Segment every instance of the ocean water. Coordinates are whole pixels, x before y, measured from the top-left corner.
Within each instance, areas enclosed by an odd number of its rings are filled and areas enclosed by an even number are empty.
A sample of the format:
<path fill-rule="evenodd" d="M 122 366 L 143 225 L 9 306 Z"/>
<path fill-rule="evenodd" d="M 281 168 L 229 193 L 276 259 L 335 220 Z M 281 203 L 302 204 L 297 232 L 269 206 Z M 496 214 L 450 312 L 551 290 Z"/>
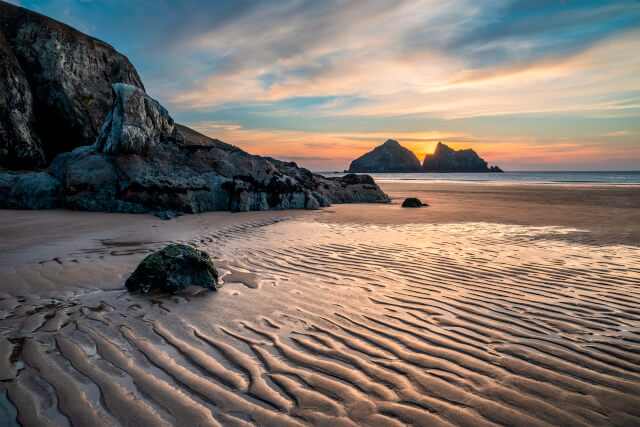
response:
<path fill-rule="evenodd" d="M 500 173 L 369 173 L 377 181 L 398 181 L 463 182 L 504 183 L 528 183 L 551 184 L 565 183 L 588 184 L 640 185 L 640 171 L 515 171 Z M 328 177 L 342 176 L 346 173 L 328 172 L 317 172 Z"/>

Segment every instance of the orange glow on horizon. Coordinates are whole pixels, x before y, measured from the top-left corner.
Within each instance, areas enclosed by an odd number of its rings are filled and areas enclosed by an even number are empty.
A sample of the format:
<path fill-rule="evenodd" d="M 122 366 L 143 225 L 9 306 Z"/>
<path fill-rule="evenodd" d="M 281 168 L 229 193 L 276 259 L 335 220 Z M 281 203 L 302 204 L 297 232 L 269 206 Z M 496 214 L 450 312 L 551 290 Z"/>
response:
<path fill-rule="evenodd" d="M 342 170 L 348 168 L 351 161 L 371 150 L 390 138 L 398 140 L 401 145 L 414 152 L 422 163 L 426 153 L 432 153 L 439 141 L 457 150 L 470 148 L 475 151 L 491 165 L 497 165 L 515 170 L 522 165 L 539 164 L 559 165 L 566 164 L 594 163 L 617 159 L 626 159 L 630 162 L 635 161 L 640 165 L 640 158 L 633 142 L 636 134 L 621 132 L 616 138 L 630 142 L 614 148 L 602 144 L 592 145 L 583 140 L 564 140 L 552 139 L 548 141 L 520 137 L 512 138 L 483 137 L 434 131 L 430 132 L 403 133 L 392 135 L 380 133 L 343 133 L 339 134 L 276 130 L 250 130 L 239 127 L 216 124 L 199 123 L 190 125 L 195 129 L 209 136 L 234 144 L 251 153 L 294 161 L 301 166 L 314 170 Z"/>

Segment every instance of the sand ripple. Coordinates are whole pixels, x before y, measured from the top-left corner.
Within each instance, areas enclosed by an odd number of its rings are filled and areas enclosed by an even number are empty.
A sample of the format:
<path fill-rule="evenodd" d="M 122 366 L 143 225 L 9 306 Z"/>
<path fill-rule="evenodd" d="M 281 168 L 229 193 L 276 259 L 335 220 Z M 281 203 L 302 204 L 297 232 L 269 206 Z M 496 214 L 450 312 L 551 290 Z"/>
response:
<path fill-rule="evenodd" d="M 0 370 L 3 381 L 2 409 L 25 425 L 191 425 L 491 425 L 640 425 L 640 251 L 634 246 L 601 246 L 575 241 L 576 230 L 484 224 L 369 226 L 312 222 L 308 220 L 261 220 L 219 229 L 186 241 L 209 252 L 221 268 L 225 285 L 218 294 L 196 291 L 180 297 L 130 295 L 122 291 L 85 291 L 56 299 L 7 296 L 0 301 L 2 338 Z M 62 256 L 51 268 L 65 262 Z"/>

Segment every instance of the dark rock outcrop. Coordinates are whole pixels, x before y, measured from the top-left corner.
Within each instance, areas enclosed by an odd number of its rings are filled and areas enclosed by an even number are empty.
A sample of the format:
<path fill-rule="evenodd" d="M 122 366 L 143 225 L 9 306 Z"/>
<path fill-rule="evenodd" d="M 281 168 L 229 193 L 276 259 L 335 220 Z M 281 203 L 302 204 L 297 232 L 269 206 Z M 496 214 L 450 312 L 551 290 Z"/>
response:
<path fill-rule="evenodd" d="M 62 207 L 63 203 L 63 195 L 62 188 L 59 181 L 54 177 L 44 172 L 22 174 L 6 173 L 0 174 L 0 207 L 16 209 L 51 209 Z"/>
<path fill-rule="evenodd" d="M 407 198 L 402 202 L 402 207 L 407 208 L 415 208 L 419 207 L 428 206 L 428 204 L 422 203 L 420 199 L 416 198 Z"/>
<path fill-rule="evenodd" d="M 152 290 L 164 291 L 176 294 L 189 286 L 199 286 L 213 290 L 217 290 L 218 280 L 218 273 L 207 253 L 185 245 L 170 245 L 146 257 L 138 266 L 134 272 L 127 280 L 125 284 L 129 291 L 140 291 L 146 294 Z"/>
<path fill-rule="evenodd" d="M 106 43 L 86 35 L 66 25 L 34 12 L 0 1 L 0 127 L 0 166 L 12 169 L 33 169 L 47 165 L 58 153 L 69 151 L 79 146 L 93 144 L 113 103 L 111 86 L 115 83 L 122 82 L 143 88 L 140 78 L 128 59 Z"/>
<path fill-rule="evenodd" d="M 193 135 L 188 139 L 180 132 L 166 110 L 139 88 L 124 84 L 114 84 L 113 106 L 93 146 L 81 146 L 70 152 L 58 155 L 49 168 L 49 172 L 60 184 L 60 192 L 63 196 L 62 204 L 67 208 L 96 211 L 140 213 L 174 211 L 188 213 L 221 210 L 242 211 L 280 209 L 315 209 L 335 203 L 366 202 L 390 202 L 370 176 L 348 175 L 344 177 L 329 179 L 299 167 L 294 163 L 251 155 L 235 147 L 219 142 L 202 140 L 195 144 Z M 0 174 L 0 187 L 7 178 L 8 174 Z M 0 207 L 16 207 L 6 206 L 0 198 Z M 14 195 L 14 200 L 20 200 L 19 195 Z"/>
<path fill-rule="evenodd" d="M 475 151 L 471 149 L 457 150 L 452 149 L 439 141 L 433 154 L 427 154 L 424 159 L 422 169 L 425 172 L 503 172 L 500 168 L 496 166 L 488 167 L 487 162 L 477 155 Z"/>
<path fill-rule="evenodd" d="M 373 150 L 356 159 L 351 162 L 348 172 L 360 172 L 364 173 L 371 172 L 414 172 L 420 170 L 420 162 L 413 152 L 402 146 L 395 140 L 389 139 L 383 144 L 377 147 Z"/>

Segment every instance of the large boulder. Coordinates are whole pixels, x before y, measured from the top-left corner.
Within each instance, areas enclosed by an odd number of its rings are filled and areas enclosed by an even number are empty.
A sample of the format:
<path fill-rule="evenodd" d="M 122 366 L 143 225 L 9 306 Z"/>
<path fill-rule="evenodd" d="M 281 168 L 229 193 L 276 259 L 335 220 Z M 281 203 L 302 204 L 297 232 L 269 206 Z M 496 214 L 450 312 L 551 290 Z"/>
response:
<path fill-rule="evenodd" d="M 218 283 L 218 274 L 208 254 L 187 245 L 176 244 L 167 246 L 161 250 L 150 255 L 145 258 L 127 280 L 125 284 L 129 291 L 139 291 L 147 293 L 153 290 L 165 291 L 176 294 L 189 286 L 199 286 L 216 291 Z"/>
<path fill-rule="evenodd" d="M 143 88 L 140 78 L 128 59 L 106 43 L 86 35 L 66 25 L 32 11 L 0 1 L 0 129 L 0 167 L 15 169 L 32 169 L 46 165 L 59 153 L 71 150 L 79 146 L 93 144 L 113 103 L 112 84 L 121 82 Z"/>
<path fill-rule="evenodd" d="M 472 149 L 455 150 L 440 142 L 439 141 L 433 154 L 427 154 L 424 159 L 422 169 L 425 172 L 503 172 L 500 168 L 496 166 L 489 168 L 487 162 L 483 159 Z"/>
<path fill-rule="evenodd" d="M 389 139 L 385 143 L 356 159 L 351 162 L 348 172 L 414 172 L 420 170 L 420 162 L 413 152 L 402 146 L 396 140 Z"/>

